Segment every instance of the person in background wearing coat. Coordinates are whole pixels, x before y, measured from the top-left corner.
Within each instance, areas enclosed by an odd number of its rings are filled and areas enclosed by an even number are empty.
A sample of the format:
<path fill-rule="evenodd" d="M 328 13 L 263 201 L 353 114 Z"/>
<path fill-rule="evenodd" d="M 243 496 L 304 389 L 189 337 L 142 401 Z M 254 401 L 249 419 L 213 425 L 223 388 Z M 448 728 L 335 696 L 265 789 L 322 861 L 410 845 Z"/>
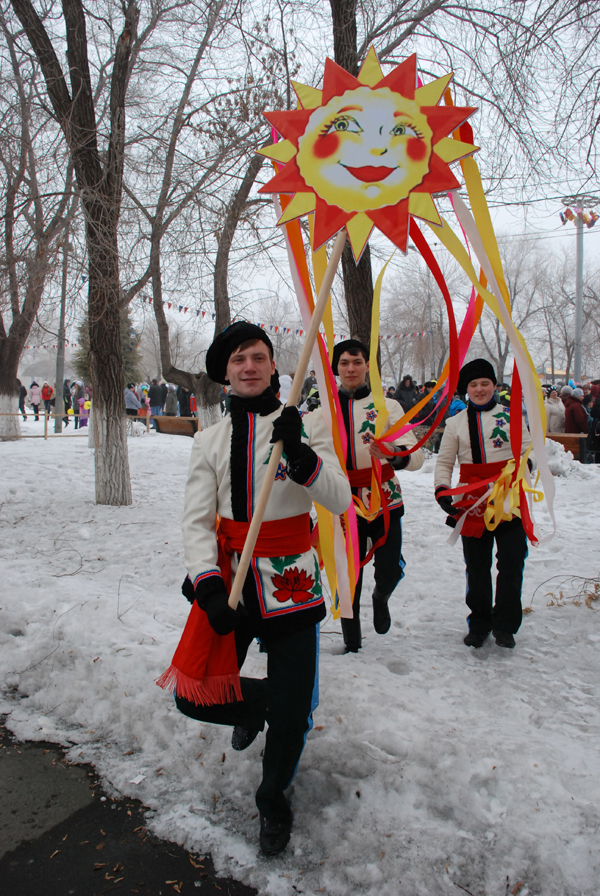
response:
<path fill-rule="evenodd" d="M 185 387 L 179 386 L 177 390 L 177 396 L 179 404 L 179 413 L 181 417 L 191 417 L 190 400 L 190 391 Z"/>
<path fill-rule="evenodd" d="M 552 433 L 565 433 L 565 407 L 559 398 L 557 389 L 552 389 L 545 403 L 547 419 L 547 432 Z"/>
<path fill-rule="evenodd" d="M 565 433 L 588 433 L 588 428 L 587 415 L 582 403 L 583 401 L 583 391 L 577 388 L 572 391 L 569 404 L 565 407 Z"/>
<path fill-rule="evenodd" d="M 42 400 L 41 390 L 37 382 L 33 381 L 30 386 L 29 395 L 29 400 L 35 415 L 34 420 L 39 422 L 39 407 Z"/>
<path fill-rule="evenodd" d="M 567 384 L 561 388 L 560 397 L 566 410 L 571 401 L 572 387 Z"/>
<path fill-rule="evenodd" d="M 74 421 L 75 429 L 79 429 L 79 400 L 84 397 L 85 394 L 82 381 L 75 381 L 71 387 L 72 399 L 72 405 L 74 413 Z"/>
<path fill-rule="evenodd" d="M 67 412 L 71 407 L 71 398 L 70 381 L 67 379 L 65 379 L 63 385 L 63 406 L 64 414 L 66 415 L 63 419 L 63 424 L 68 427 L 69 424 L 69 417 Z"/>
<path fill-rule="evenodd" d="M 23 421 L 27 421 L 27 416 L 25 406 L 25 399 L 28 393 L 26 387 L 18 380 L 20 388 L 19 399 L 19 409 L 23 417 Z"/>
<path fill-rule="evenodd" d="M 161 407 L 164 409 L 169 389 L 168 385 L 165 381 L 158 383 L 161 391 Z"/>
<path fill-rule="evenodd" d="M 156 379 L 153 379 L 149 389 L 148 395 L 150 406 L 150 413 L 154 416 L 162 416 L 163 398 L 163 392 L 162 387 L 158 384 Z M 156 430 L 157 428 L 156 421 L 152 419 L 152 427 Z"/>
<path fill-rule="evenodd" d="M 165 403 L 165 416 L 177 416 L 177 399 L 175 387 L 170 385 L 168 387 L 168 392 Z"/>
<path fill-rule="evenodd" d="M 45 406 L 46 414 L 49 415 L 51 410 L 51 400 L 54 394 L 54 391 L 50 384 L 46 381 L 44 381 L 41 392 L 41 396 Z"/>
<path fill-rule="evenodd" d="M 135 384 L 129 383 L 124 393 L 125 399 L 125 408 L 127 416 L 137 416 L 138 412 L 141 407 L 141 404 L 135 391 Z"/>
<path fill-rule="evenodd" d="M 394 395 L 394 399 L 400 403 L 406 413 L 413 407 L 417 400 L 416 391 L 416 385 L 410 375 L 404 375 Z"/>

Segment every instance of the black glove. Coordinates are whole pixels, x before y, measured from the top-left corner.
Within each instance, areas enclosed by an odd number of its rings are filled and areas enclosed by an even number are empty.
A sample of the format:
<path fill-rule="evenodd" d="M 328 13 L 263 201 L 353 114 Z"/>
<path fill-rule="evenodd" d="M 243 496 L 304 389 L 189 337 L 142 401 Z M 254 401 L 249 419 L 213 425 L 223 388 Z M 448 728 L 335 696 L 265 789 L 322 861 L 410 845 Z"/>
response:
<path fill-rule="evenodd" d="M 224 583 L 220 576 L 213 576 L 203 582 L 197 587 L 195 596 L 199 606 L 206 612 L 209 623 L 215 632 L 220 635 L 227 635 L 240 625 L 240 624 L 248 614 L 244 606 L 240 602 L 234 611 L 228 604 L 229 597 Z"/>
<path fill-rule="evenodd" d="M 391 457 L 388 461 L 394 470 L 398 471 L 403 469 L 409 464 L 410 460 L 410 455 L 407 455 Z M 407 446 L 403 445 L 399 445 L 396 450 L 403 451 L 407 451 Z"/>
<path fill-rule="evenodd" d="M 181 589 L 182 593 L 190 603 L 194 602 L 196 596 L 194 586 L 188 575 L 183 582 Z"/>
<path fill-rule="evenodd" d="M 281 415 L 275 421 L 273 425 L 273 433 L 270 442 L 273 443 L 283 439 L 283 449 L 288 460 L 292 462 L 301 459 L 303 452 L 303 444 L 301 439 L 302 431 L 302 419 L 298 409 L 294 406 L 287 406 L 283 408 Z"/>
<path fill-rule="evenodd" d="M 440 492 L 445 491 L 447 487 L 440 484 L 435 491 L 435 496 L 438 503 L 445 513 L 455 517 L 461 515 L 461 509 L 454 506 L 451 495 L 441 495 Z"/>

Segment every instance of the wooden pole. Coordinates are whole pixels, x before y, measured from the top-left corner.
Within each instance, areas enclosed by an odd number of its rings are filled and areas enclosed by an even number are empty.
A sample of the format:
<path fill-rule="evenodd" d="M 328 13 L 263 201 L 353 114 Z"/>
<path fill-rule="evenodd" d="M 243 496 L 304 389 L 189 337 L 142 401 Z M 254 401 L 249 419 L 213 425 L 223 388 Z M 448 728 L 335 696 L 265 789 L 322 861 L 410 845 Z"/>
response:
<path fill-rule="evenodd" d="M 295 406 L 299 399 L 304 378 L 328 299 L 333 281 L 346 241 L 346 232 L 344 228 L 338 234 L 334 243 L 314 310 L 303 348 L 286 404 L 286 406 Z M 280 440 L 274 444 L 270 459 L 248 532 L 228 601 L 232 609 L 236 609 L 240 599 L 243 586 L 269 498 L 283 449 L 283 442 Z"/>

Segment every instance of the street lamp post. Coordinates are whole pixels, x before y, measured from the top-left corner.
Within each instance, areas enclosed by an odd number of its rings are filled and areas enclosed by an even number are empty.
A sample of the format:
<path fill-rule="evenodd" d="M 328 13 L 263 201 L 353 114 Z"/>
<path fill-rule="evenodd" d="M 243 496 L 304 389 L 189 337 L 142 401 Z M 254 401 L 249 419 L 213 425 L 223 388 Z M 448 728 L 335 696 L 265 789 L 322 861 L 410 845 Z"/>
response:
<path fill-rule="evenodd" d="M 560 215 L 563 225 L 568 220 L 572 220 L 577 228 L 576 245 L 576 283 L 575 306 L 574 372 L 574 380 L 579 383 L 581 379 L 582 351 L 583 295 L 583 231 L 584 223 L 589 228 L 594 226 L 599 217 L 592 207 L 600 205 L 600 199 L 596 196 L 584 194 L 564 197 L 563 201 L 566 207 Z M 575 206 L 575 213 L 570 207 Z M 586 206 L 590 211 L 585 211 Z"/>

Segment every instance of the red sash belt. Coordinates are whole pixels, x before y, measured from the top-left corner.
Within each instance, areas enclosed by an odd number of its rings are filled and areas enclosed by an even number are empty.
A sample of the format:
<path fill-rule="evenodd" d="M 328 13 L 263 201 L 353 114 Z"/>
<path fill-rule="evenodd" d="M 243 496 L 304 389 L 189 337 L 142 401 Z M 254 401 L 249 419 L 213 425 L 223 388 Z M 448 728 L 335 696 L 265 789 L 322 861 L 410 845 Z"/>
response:
<path fill-rule="evenodd" d="M 350 484 L 352 488 L 367 488 L 371 486 L 372 467 L 355 470 L 348 470 L 347 473 Z M 394 477 L 395 471 L 389 463 L 383 463 L 381 469 L 381 482 L 388 481 Z"/>
<path fill-rule="evenodd" d="M 253 552 L 253 557 L 279 557 L 308 552 L 311 547 L 310 513 L 306 513 L 292 517 L 262 522 Z M 217 529 L 218 549 L 218 562 L 227 590 L 231 591 L 231 559 L 235 553 L 242 553 L 250 523 L 220 518 Z"/>
<path fill-rule="evenodd" d="M 460 464 L 459 483 L 466 485 L 472 485 L 471 489 L 463 494 L 460 501 L 455 502 L 455 506 L 465 509 L 467 515 L 460 534 L 469 537 L 481 537 L 485 529 L 484 514 L 487 506 L 486 502 L 481 502 L 473 512 L 468 509 L 486 492 L 489 483 L 494 481 L 505 467 L 506 461 L 478 464 Z"/>
<path fill-rule="evenodd" d="M 242 696 L 234 632 L 224 636 L 217 635 L 210 626 L 205 611 L 194 601 L 185 628 L 169 669 L 157 680 L 157 684 L 198 705 L 211 705 L 243 700 Z M 310 514 L 306 513 L 289 518 L 263 522 L 253 553 L 255 557 L 277 557 L 308 552 L 311 547 Z M 230 593 L 232 577 L 231 561 L 235 552 L 242 552 L 250 523 L 221 518 L 217 522 L 218 562 L 226 588 Z"/>

